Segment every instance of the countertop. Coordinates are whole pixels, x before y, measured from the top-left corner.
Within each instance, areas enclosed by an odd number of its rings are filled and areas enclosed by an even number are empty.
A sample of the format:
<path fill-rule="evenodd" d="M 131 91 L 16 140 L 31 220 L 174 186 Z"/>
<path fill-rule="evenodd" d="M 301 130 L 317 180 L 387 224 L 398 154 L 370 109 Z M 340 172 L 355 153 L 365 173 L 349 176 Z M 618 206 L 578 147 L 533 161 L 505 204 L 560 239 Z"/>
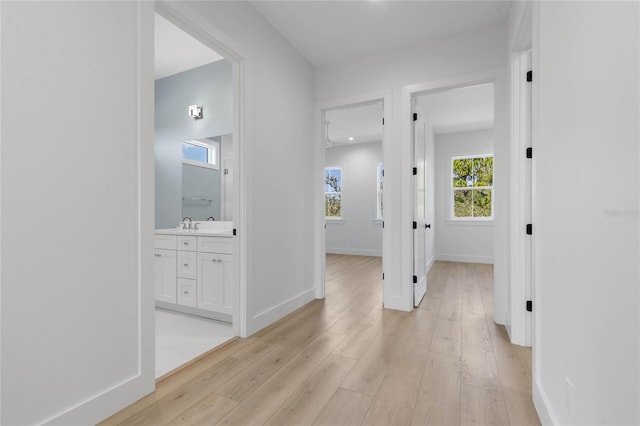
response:
<path fill-rule="evenodd" d="M 210 236 L 230 238 L 233 237 L 232 230 L 208 230 L 206 229 L 194 231 L 195 230 L 183 230 L 175 228 L 169 228 L 167 229 L 156 229 L 155 234 L 165 235 L 188 236 Z"/>

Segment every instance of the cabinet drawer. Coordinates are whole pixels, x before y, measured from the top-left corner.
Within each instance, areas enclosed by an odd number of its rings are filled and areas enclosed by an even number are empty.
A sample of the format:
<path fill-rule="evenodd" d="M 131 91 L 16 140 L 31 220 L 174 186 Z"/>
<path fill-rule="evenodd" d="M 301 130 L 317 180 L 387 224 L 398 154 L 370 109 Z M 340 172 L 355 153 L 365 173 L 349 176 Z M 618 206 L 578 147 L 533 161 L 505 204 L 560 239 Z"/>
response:
<path fill-rule="evenodd" d="M 177 275 L 179 278 L 196 279 L 197 275 L 197 257 L 196 252 L 192 252 L 179 250 L 177 253 Z"/>
<path fill-rule="evenodd" d="M 231 238 L 221 237 L 207 237 L 199 236 L 198 239 L 198 251 L 200 252 L 213 253 L 232 254 L 233 247 Z"/>
<path fill-rule="evenodd" d="M 176 236 L 168 235 L 155 235 L 155 249 L 161 249 L 176 250 L 177 246 Z"/>
<path fill-rule="evenodd" d="M 196 280 L 179 278 L 177 279 L 178 286 L 177 303 L 184 306 L 196 307 Z"/>
<path fill-rule="evenodd" d="M 178 246 L 178 250 L 193 251 L 195 252 L 197 248 L 197 237 L 193 236 L 178 236 L 177 241 Z"/>

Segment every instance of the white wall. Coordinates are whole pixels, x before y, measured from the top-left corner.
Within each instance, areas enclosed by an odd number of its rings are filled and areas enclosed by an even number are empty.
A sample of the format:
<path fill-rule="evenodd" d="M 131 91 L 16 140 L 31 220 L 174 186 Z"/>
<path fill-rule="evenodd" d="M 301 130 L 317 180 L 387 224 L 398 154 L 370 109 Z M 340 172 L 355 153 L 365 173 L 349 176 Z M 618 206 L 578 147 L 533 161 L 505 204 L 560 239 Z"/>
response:
<path fill-rule="evenodd" d="M 0 2 L 2 81 L 0 194 L 1 206 L 1 370 L 1 423 L 7 425 L 38 424 L 94 424 L 112 412 L 152 391 L 155 386 L 153 360 L 153 11 L 152 3 L 120 2 Z"/>
<path fill-rule="evenodd" d="M 639 109 L 640 44 L 638 36 L 640 12 L 638 2 L 539 2 L 534 28 L 534 193 L 533 230 L 535 277 L 534 399 L 543 423 L 628 425 L 640 423 L 640 319 L 639 281 L 640 236 Z M 572 410 L 568 407 L 565 391 L 565 377 L 573 383 Z"/>
<path fill-rule="evenodd" d="M 450 161 L 452 156 L 458 156 L 480 154 L 493 154 L 493 129 L 441 134 L 435 136 L 436 201 L 435 240 L 436 259 L 441 260 L 480 263 L 493 263 L 493 222 L 458 222 L 450 221 L 451 179 Z"/>
<path fill-rule="evenodd" d="M 382 142 L 364 143 L 345 146 L 336 146 L 327 149 L 325 159 L 327 167 L 341 167 L 343 184 L 342 193 L 342 221 L 327 220 L 326 239 L 326 252 L 331 253 L 376 256 L 382 256 L 382 227 L 380 222 L 375 221 L 377 212 L 377 165 L 383 162 L 382 149 Z"/>
<path fill-rule="evenodd" d="M 391 222 L 385 221 L 384 238 L 389 240 L 390 259 L 385 259 L 385 295 L 403 302 L 392 307 L 408 310 L 412 309 L 411 260 L 412 256 L 411 231 L 404 223 L 411 221 L 409 185 L 402 184 L 408 180 L 403 171 L 410 167 L 409 158 L 410 135 L 405 132 L 403 123 L 409 126 L 409 99 L 406 106 L 402 101 L 403 86 L 425 83 L 433 83 L 491 71 L 496 73 L 495 97 L 496 109 L 494 154 L 502 167 L 496 166 L 496 178 L 498 182 L 507 182 L 508 170 L 508 136 L 507 132 L 508 108 L 506 73 L 506 29 L 502 24 L 400 49 L 343 64 L 330 65 L 316 70 L 316 101 L 325 102 L 391 90 L 392 117 L 385 117 L 385 127 L 390 126 L 391 138 L 384 146 L 386 188 L 396 188 L 386 200 L 389 210 L 385 215 Z M 494 224 L 496 231 L 494 255 L 496 322 L 503 323 L 506 300 L 508 242 L 508 187 L 496 184 L 496 214 Z"/>
<path fill-rule="evenodd" d="M 251 5 L 245 2 L 195 2 L 187 2 L 198 16 L 209 22 L 228 38 L 240 45 L 250 58 L 247 87 L 251 92 L 250 103 L 246 118 L 245 130 L 248 136 L 246 157 L 248 174 L 246 201 L 247 211 L 247 229 L 238 229 L 247 236 L 247 334 L 251 334 L 316 297 L 312 274 L 313 268 L 313 195 L 310 190 L 313 186 L 313 145 L 314 71 L 310 64 L 289 44 L 270 25 Z"/>
<path fill-rule="evenodd" d="M 0 187 L 1 267 L 1 424 L 33 424 L 49 419 L 58 424 L 93 424 L 151 391 L 154 387 L 153 364 L 153 2 L 78 2 L 56 3 L 1 2 L 2 126 Z M 247 331 L 253 332 L 315 297 L 312 272 L 311 188 L 313 117 L 313 68 L 247 3 L 193 2 L 198 18 L 214 25 L 249 52 L 246 90 L 252 93 L 243 128 L 246 133 L 249 174 L 247 212 L 249 227 L 237 230 L 248 237 L 247 312 Z M 286 218 L 287 232 L 279 226 Z"/>

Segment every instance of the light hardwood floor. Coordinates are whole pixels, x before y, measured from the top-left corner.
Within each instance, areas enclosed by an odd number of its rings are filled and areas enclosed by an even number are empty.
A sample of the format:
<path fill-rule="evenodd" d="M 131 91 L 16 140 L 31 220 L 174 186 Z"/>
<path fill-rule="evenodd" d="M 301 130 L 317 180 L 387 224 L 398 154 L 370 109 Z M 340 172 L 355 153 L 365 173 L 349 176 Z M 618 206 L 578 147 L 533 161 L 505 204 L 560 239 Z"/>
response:
<path fill-rule="evenodd" d="M 159 383 L 155 392 L 106 420 L 102 425 L 213 425 L 217 424 L 278 425 L 536 425 L 540 424 L 531 399 L 531 349 L 510 345 L 504 328 L 493 323 L 493 266 L 437 261 L 429 274 L 429 288 L 421 306 L 410 313 L 382 309 L 381 260 L 374 257 L 327 255 L 327 299 L 316 300 L 249 338 L 236 340 Z"/>

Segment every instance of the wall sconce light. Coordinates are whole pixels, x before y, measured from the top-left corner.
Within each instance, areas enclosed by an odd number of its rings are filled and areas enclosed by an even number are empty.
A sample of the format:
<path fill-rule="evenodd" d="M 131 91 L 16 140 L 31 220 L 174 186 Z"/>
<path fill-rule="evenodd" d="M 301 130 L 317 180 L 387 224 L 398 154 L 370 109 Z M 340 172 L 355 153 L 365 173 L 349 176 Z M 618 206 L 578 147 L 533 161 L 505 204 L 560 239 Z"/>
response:
<path fill-rule="evenodd" d="M 198 119 L 202 119 L 203 117 L 202 111 L 202 107 L 196 105 L 193 105 L 189 106 L 189 116 L 197 120 Z"/>

